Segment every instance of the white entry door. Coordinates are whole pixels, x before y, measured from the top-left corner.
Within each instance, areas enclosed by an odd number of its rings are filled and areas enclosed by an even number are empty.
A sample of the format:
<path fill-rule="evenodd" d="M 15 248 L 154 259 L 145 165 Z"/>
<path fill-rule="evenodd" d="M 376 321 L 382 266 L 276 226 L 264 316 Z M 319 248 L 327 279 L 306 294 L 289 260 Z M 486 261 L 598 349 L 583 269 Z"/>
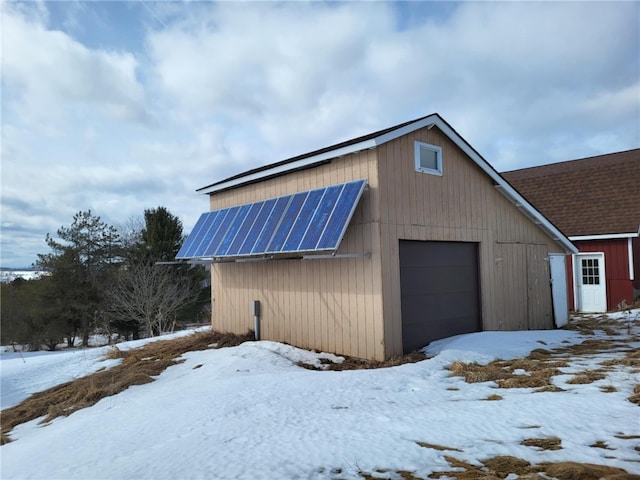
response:
<path fill-rule="evenodd" d="M 580 254 L 575 256 L 575 261 L 577 293 L 578 311 L 583 312 L 606 312 L 607 308 L 606 295 L 606 286 L 604 264 L 604 253 L 594 253 L 592 254 Z"/>

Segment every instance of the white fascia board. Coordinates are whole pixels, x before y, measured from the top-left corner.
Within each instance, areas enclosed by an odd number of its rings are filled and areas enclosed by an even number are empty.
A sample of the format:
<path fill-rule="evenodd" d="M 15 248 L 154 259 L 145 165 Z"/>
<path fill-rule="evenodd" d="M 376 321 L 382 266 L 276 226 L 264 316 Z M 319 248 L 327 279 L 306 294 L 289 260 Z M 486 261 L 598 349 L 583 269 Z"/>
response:
<path fill-rule="evenodd" d="M 619 234 L 606 234 L 594 235 L 576 236 L 572 236 L 568 238 L 573 241 L 598 240 L 621 239 L 626 238 L 632 238 L 640 236 L 638 233 L 621 233 Z"/>
<path fill-rule="evenodd" d="M 209 187 L 198 191 L 203 194 L 211 194 L 219 191 L 255 181 L 313 165 L 324 161 L 343 156 L 360 151 L 374 148 L 401 136 L 424 127 L 434 125 L 435 114 L 383 135 L 358 143 L 326 152 L 296 161 L 268 169 Z"/>
<path fill-rule="evenodd" d="M 634 281 L 632 280 L 636 279 L 634 277 L 635 274 L 634 269 L 633 248 L 632 243 L 632 238 L 627 238 L 628 260 L 629 272 L 630 280 Z"/>

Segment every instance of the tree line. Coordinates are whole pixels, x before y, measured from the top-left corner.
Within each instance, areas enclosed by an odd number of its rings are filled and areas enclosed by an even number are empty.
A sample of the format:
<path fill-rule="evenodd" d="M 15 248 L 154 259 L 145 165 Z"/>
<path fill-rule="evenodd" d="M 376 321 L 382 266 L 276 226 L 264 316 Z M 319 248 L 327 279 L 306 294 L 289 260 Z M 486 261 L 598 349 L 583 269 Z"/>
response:
<path fill-rule="evenodd" d="M 48 233 L 45 240 L 51 252 L 39 255 L 34 266 L 47 273 L 36 280 L 19 279 L 0 285 L 1 344 L 25 344 L 31 349 L 47 348 L 51 350 L 64 343 L 73 347 L 79 340 L 83 346 L 88 346 L 91 335 L 99 333 L 110 337 L 119 336 L 125 339 L 155 336 L 187 323 L 204 321 L 210 307 L 210 290 L 207 284 L 208 274 L 205 267 L 172 263 L 184 240 L 182 222 L 163 207 L 145 210 L 143 219 L 133 219 L 117 228 L 104 222 L 89 210 L 76 213 L 71 224 L 58 229 L 55 237 Z"/>

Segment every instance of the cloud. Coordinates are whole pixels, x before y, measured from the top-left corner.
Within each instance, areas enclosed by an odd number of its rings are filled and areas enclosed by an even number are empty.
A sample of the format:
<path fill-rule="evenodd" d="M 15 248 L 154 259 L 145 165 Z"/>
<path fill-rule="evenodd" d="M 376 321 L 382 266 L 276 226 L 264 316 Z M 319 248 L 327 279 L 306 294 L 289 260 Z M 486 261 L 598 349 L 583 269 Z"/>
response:
<path fill-rule="evenodd" d="M 292 4 L 216 4 L 198 11 L 198 16 L 183 18 L 148 36 L 148 45 L 160 88 L 181 108 L 204 116 L 209 112 L 251 126 L 270 147 L 294 156 L 304 145 L 318 147 L 435 111 L 441 112 L 500 166 L 502 150 L 492 147 L 497 138 L 508 137 L 516 150 L 532 137 L 548 135 L 551 128 L 580 129 L 580 115 L 600 116 L 620 107 L 617 103 L 600 102 L 598 111 L 591 109 L 596 98 L 629 98 L 628 117 L 638 116 L 637 82 L 638 78 L 638 4 L 570 3 L 490 3 L 462 2 L 444 18 L 410 23 L 400 31 L 395 23 L 392 3 Z M 631 141 L 627 135 L 613 141 L 612 146 Z M 437 8 L 437 4 L 425 3 L 423 9 Z M 542 162 L 560 159 L 539 157 Z"/>
<path fill-rule="evenodd" d="M 90 50 L 64 32 L 46 28 L 42 21 L 43 15 L 30 16 L 12 7 L 9 2 L 3 5 L 3 38 L 2 75 L 3 83 L 11 89 L 13 95 L 9 96 L 14 113 L 24 118 L 26 114 L 38 120 L 60 119 L 74 114 L 73 109 L 96 108 L 104 114 L 117 119 L 139 122 L 145 119 L 144 90 L 136 78 L 137 60 L 131 53 L 100 50 Z"/>

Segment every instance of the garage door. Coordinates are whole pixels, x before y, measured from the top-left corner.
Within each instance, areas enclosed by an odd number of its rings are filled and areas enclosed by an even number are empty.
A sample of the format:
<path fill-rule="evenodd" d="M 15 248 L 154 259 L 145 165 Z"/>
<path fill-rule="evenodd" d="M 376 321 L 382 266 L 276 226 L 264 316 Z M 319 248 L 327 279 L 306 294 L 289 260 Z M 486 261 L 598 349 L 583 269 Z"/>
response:
<path fill-rule="evenodd" d="M 480 331 L 481 325 L 478 273 L 478 244 L 463 242 L 431 242 L 400 240 L 400 258 L 401 296 L 403 351 L 407 353 L 420 348 L 435 340 L 459 334 Z"/>

